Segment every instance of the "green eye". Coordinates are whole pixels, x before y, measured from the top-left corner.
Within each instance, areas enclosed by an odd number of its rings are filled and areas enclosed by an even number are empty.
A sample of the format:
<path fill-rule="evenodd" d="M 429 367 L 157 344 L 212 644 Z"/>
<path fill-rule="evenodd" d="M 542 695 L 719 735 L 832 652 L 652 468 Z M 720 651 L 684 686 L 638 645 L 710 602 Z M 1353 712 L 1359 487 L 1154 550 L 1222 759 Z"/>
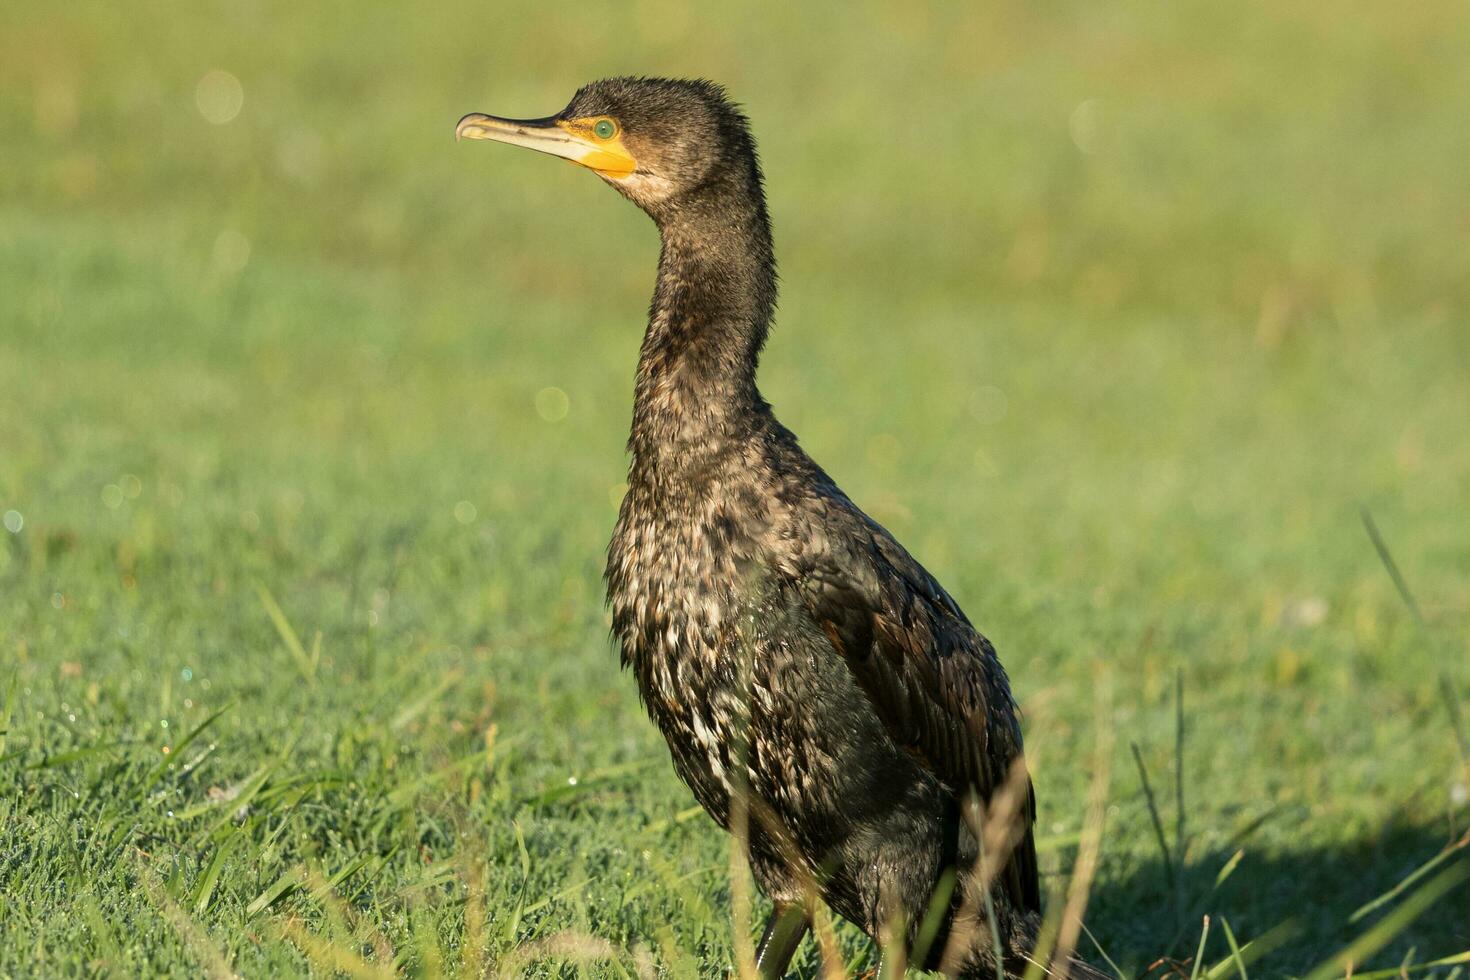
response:
<path fill-rule="evenodd" d="M 608 119 L 603 119 L 596 122 L 593 128 L 595 135 L 601 139 L 611 139 L 617 130 L 616 124 L 612 121 Z"/>

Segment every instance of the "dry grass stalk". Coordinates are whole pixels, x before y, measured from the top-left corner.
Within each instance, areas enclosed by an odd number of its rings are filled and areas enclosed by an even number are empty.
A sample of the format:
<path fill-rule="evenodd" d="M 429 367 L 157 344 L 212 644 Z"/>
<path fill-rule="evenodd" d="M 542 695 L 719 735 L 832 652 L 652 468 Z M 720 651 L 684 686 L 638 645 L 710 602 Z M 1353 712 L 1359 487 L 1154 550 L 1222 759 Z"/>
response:
<path fill-rule="evenodd" d="M 1080 932 L 1093 878 L 1096 871 L 1105 821 L 1107 797 L 1113 748 L 1113 731 L 1109 720 L 1111 701 L 1109 685 L 1100 677 L 1097 689 L 1094 775 L 1089 795 L 1089 804 L 1058 937 L 1056 962 L 1063 963 L 1064 977 Z"/>
<path fill-rule="evenodd" d="M 237 976 L 230 965 L 228 957 L 207 935 L 188 913 L 175 902 L 155 879 L 147 868 L 139 866 L 138 877 L 150 899 L 179 936 L 184 945 L 197 960 L 205 975 L 214 980 L 234 980 Z"/>

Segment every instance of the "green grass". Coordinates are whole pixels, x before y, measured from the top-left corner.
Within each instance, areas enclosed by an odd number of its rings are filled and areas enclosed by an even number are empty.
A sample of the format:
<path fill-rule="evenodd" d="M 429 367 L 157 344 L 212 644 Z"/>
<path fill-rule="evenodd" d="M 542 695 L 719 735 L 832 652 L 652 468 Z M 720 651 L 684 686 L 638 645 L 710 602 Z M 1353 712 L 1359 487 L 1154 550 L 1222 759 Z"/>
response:
<path fill-rule="evenodd" d="M 585 173 L 535 155 L 451 140 L 463 111 L 551 112 L 584 80 L 614 72 L 705 75 L 725 81 L 752 113 L 767 169 L 785 291 L 761 383 L 810 451 L 941 578 L 1000 649 L 1026 711 L 1048 885 L 1062 890 L 1075 857 L 1094 768 L 1095 691 L 1113 741 L 1106 822 L 1088 926 L 1126 972 L 1195 954 L 1208 912 L 1205 961 L 1262 936 L 1289 919 L 1294 929 L 1250 976 L 1301 974 L 1379 925 L 1388 945 L 1366 962 L 1384 969 L 1470 949 L 1470 890 L 1446 891 L 1454 856 L 1351 923 L 1349 918 L 1466 832 L 1469 778 L 1445 691 L 1470 694 L 1470 278 L 1466 277 L 1470 19 L 1458 4 L 1032 4 L 688 9 L 680 3 L 378 5 L 207 2 L 203 4 L 3 4 L 0 65 L 0 507 L 17 529 L 0 535 L 0 975 L 326 972 L 353 956 L 424 972 L 470 963 L 556 975 L 632 975 L 648 966 L 718 975 L 732 962 L 729 850 L 678 781 L 607 641 L 598 574 L 622 479 L 632 374 L 657 245 L 647 220 Z M 195 86 L 214 68 L 241 80 L 244 108 L 223 126 L 201 116 Z M 1363 531 L 1358 508 L 1369 508 L 1424 615 L 1421 629 Z M 1168 870 L 1131 746 L 1154 789 Z M 1175 675 L 1184 679 L 1184 738 L 1176 739 Z"/>

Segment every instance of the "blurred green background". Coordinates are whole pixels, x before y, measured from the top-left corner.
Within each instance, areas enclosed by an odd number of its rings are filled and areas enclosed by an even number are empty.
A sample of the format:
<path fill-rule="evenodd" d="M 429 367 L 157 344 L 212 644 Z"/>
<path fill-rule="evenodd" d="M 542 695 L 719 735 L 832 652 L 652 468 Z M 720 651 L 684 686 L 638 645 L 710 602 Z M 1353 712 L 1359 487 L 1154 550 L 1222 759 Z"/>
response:
<path fill-rule="evenodd" d="M 554 975 L 719 974 L 732 962 L 727 844 L 679 783 L 607 641 L 599 570 L 621 488 L 632 376 L 658 245 L 649 221 L 590 175 L 541 156 L 451 139 L 463 112 L 552 113 L 586 80 L 621 72 L 719 79 L 751 114 L 766 170 L 784 293 L 760 381 L 777 412 L 852 495 L 924 560 L 998 646 L 1026 709 L 1048 886 L 1062 887 L 1074 859 L 1100 722 L 1113 734 L 1108 822 L 1088 923 L 1125 971 L 1195 951 L 1201 912 L 1226 916 L 1242 941 L 1291 918 L 1299 929 L 1263 975 L 1306 969 L 1374 922 L 1346 917 L 1466 831 L 1469 775 L 1449 708 L 1470 691 L 1470 269 L 1470 16 L 1458 2 L 791 4 L 356 3 L 0 3 L 0 709 L 0 974 L 325 972 L 356 957 L 414 972 L 473 965 Z M 1183 872 L 1167 879 L 1129 747 L 1136 742 L 1175 833 L 1175 671 L 1185 684 Z M 1444 898 L 1373 961 L 1392 965 L 1470 948 L 1466 892 Z M 1418 629 L 1362 531 L 1360 505 L 1375 514 L 1429 624 Z"/>

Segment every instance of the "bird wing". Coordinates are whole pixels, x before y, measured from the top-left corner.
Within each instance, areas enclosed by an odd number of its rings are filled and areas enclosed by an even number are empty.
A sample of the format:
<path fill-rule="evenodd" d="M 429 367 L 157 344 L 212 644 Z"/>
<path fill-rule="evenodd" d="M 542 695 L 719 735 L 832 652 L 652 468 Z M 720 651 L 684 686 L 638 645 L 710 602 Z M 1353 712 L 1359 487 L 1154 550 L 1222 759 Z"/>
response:
<path fill-rule="evenodd" d="M 1023 747 L 1017 710 L 1003 669 L 990 642 L 975 629 L 945 590 L 891 535 L 843 498 L 826 500 L 816 525 L 806 533 L 789 569 L 806 608 L 848 666 L 893 740 L 942 781 L 960 801 L 975 791 L 987 803 L 1006 780 Z M 1032 828 L 1035 816 L 1034 797 L 1028 777 L 1021 813 L 1025 828 L 996 884 L 1022 909 L 1039 909 L 1040 903 Z"/>

